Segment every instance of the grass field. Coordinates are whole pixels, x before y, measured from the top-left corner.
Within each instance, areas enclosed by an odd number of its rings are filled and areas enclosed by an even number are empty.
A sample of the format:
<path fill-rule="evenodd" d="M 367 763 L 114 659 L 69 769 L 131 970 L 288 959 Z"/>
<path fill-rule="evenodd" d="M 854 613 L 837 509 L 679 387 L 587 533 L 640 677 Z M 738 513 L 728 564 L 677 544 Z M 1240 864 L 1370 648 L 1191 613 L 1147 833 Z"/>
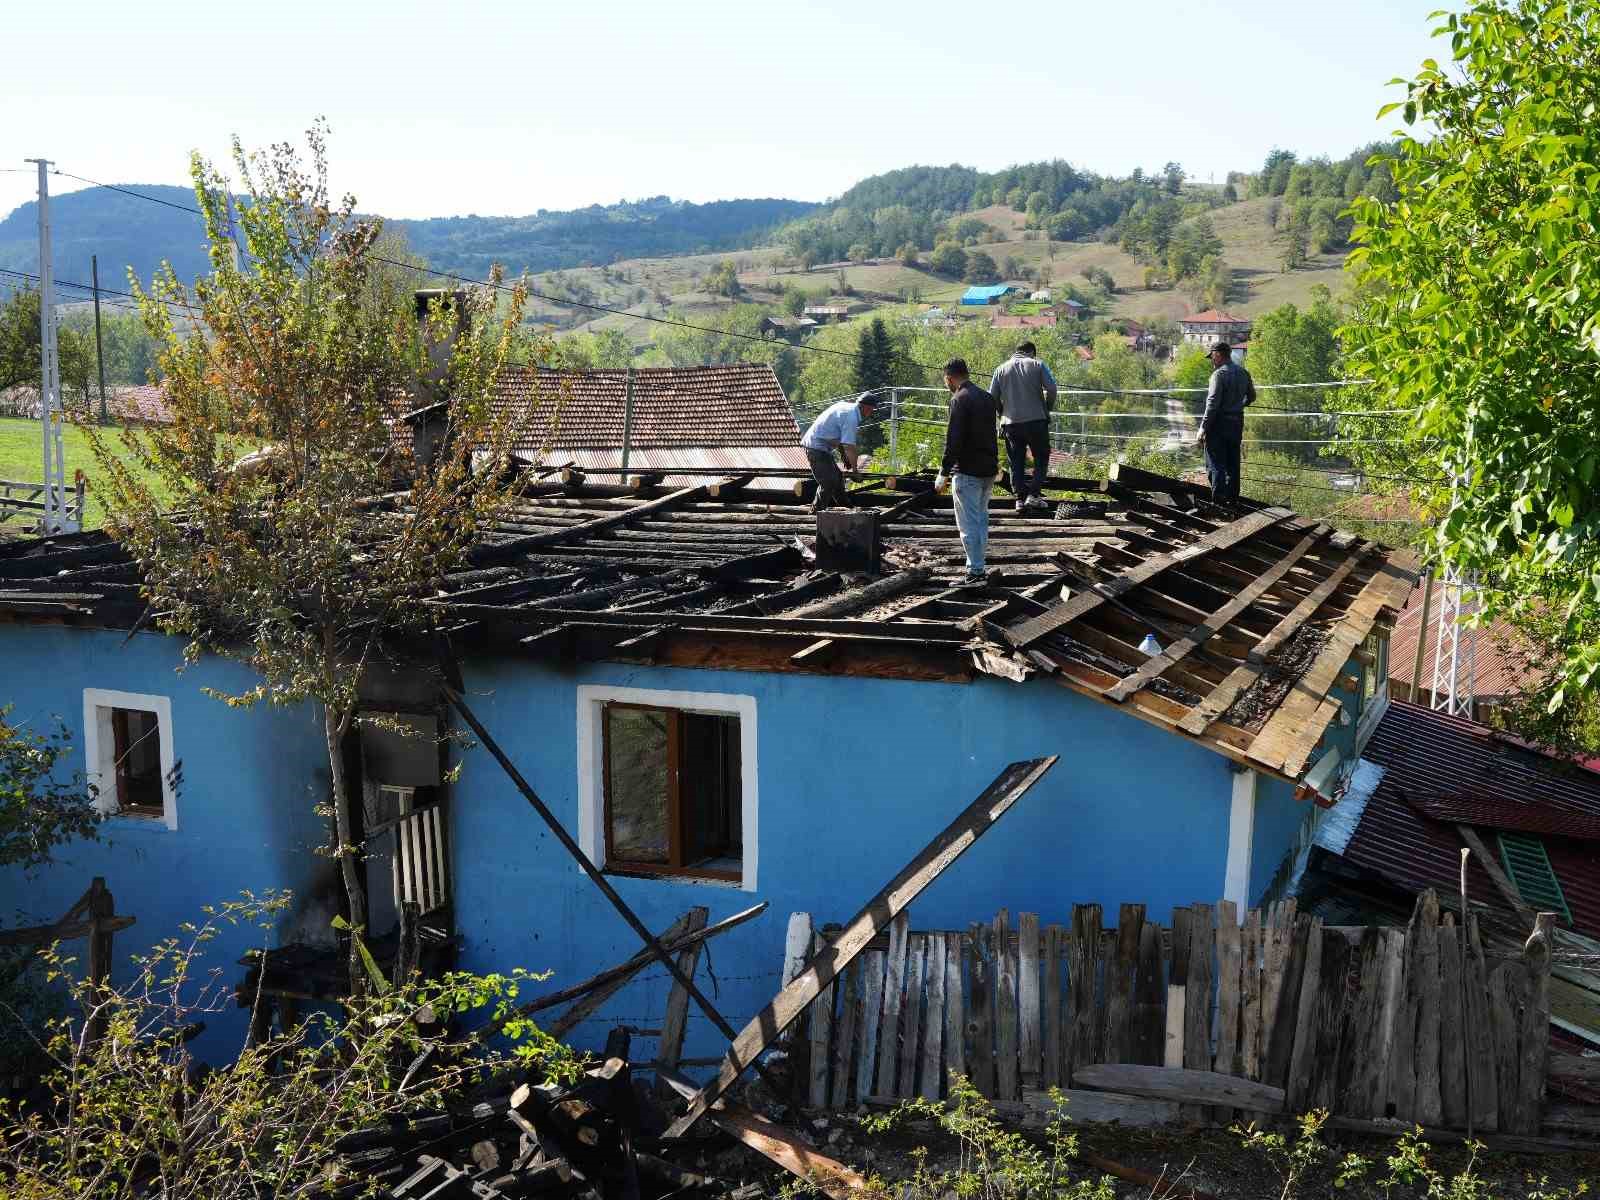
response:
<path fill-rule="evenodd" d="M 0 418 L 0 479 L 27 482 L 41 481 L 43 472 L 40 422 L 19 418 Z M 63 432 L 63 445 L 66 473 L 70 484 L 77 470 L 83 470 L 87 481 L 87 528 L 98 528 L 104 521 L 104 508 L 97 495 L 98 466 L 86 435 L 82 429 L 69 425 Z M 0 524 L 0 537 L 14 537 L 27 531 L 22 521 L 14 519 Z M 108 428 L 107 435 L 115 440 L 117 430 Z"/>

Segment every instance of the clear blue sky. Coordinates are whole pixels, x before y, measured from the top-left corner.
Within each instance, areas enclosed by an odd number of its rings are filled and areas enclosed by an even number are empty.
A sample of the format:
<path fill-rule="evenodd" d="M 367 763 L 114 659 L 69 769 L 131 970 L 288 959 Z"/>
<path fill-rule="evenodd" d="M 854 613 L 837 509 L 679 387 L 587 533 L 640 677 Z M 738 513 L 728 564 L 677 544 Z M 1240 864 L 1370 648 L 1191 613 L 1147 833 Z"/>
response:
<path fill-rule="evenodd" d="M 21 167 L 24 156 L 49 155 L 64 169 L 108 182 L 185 183 L 190 149 L 222 157 L 234 132 L 250 146 L 297 136 L 318 113 L 330 119 L 335 187 L 355 192 L 362 208 L 391 215 L 517 214 L 663 193 L 696 201 L 762 195 L 824 200 L 864 176 L 912 163 L 965 163 L 985 169 L 1057 156 L 1096 173 L 1120 174 L 1177 160 L 1198 180 L 1256 167 L 1273 145 L 1336 156 L 1391 131 L 1394 119 L 1374 120 L 1388 80 L 1449 49 L 1429 41 L 1426 14 L 1447 0 L 1364 0 L 1311 4 L 1266 0 L 1147 0 L 1143 3 L 992 4 L 974 0 L 636 3 L 632 0 L 425 4 L 287 0 L 265 5 L 83 1 L 9 6 L 5 22 L 11 52 L 0 85 L 0 168 Z M 0 214 L 33 197 L 32 176 L 0 170 Z"/>

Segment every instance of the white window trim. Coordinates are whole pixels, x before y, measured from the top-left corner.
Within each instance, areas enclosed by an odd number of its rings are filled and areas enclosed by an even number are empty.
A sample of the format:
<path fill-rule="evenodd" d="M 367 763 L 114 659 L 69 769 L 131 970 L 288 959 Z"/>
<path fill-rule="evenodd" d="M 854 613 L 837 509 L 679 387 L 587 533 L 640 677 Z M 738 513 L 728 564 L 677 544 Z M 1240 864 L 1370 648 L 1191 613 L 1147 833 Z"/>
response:
<path fill-rule="evenodd" d="M 174 786 L 174 745 L 170 698 L 162 695 L 142 694 L 86 687 L 83 694 L 83 723 L 87 781 L 95 790 L 95 808 L 106 817 L 144 826 L 164 825 L 169 831 L 179 828 Z M 105 762 L 114 751 L 114 740 L 110 725 L 110 710 L 117 708 L 155 712 L 158 724 L 163 798 L 163 816 L 159 818 L 121 813 L 117 803 L 114 777 L 108 781 L 104 777 Z"/>
<path fill-rule="evenodd" d="M 757 721 L 755 696 L 750 695 L 647 689 L 601 685 L 580 685 L 577 690 L 577 756 L 580 848 L 597 868 L 605 869 L 603 837 L 604 813 L 603 706 L 611 701 L 739 717 L 741 741 L 742 868 L 738 883 L 682 876 L 657 876 L 661 882 L 698 884 L 756 890 L 759 837 Z"/>

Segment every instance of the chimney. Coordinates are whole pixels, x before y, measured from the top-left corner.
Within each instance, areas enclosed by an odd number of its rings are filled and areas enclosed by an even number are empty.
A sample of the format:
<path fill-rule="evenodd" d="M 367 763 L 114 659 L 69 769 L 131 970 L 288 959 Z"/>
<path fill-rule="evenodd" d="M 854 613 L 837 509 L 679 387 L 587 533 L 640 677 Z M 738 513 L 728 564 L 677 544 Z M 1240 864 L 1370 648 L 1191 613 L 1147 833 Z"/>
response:
<path fill-rule="evenodd" d="M 449 401 L 443 387 L 456 340 L 469 329 L 470 319 L 464 290 L 420 289 L 414 293 L 415 316 L 430 364 L 416 387 L 417 409 L 405 418 L 411 426 L 413 458 L 418 465 L 432 465 L 443 451 L 449 427 Z M 442 338 L 436 334 L 430 319 L 435 304 L 444 306 L 446 322 L 453 312 L 454 321 Z"/>
<path fill-rule="evenodd" d="M 817 512 L 816 564 L 818 568 L 831 571 L 879 573 L 881 559 L 881 542 L 876 511 L 869 509 L 824 509 Z"/>
<path fill-rule="evenodd" d="M 468 330 L 470 322 L 466 292 L 459 290 L 435 289 L 419 289 L 414 294 L 415 312 L 420 334 L 425 344 L 430 364 L 419 389 L 418 401 L 421 405 L 443 397 L 440 389 L 448 370 L 449 359 L 457 339 Z M 447 318 L 453 312 L 454 324 L 443 337 L 437 336 L 430 326 L 430 316 L 435 304 L 443 305 Z"/>

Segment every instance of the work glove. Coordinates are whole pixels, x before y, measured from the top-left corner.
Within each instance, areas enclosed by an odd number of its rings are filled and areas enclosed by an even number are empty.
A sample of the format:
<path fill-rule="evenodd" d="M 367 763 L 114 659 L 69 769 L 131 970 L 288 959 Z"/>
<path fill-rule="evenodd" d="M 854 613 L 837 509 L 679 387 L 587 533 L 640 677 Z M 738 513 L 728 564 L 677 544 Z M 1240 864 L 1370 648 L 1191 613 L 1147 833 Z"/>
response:
<path fill-rule="evenodd" d="M 942 470 L 937 476 L 934 482 L 934 489 L 937 494 L 943 494 L 948 490 L 949 482 Z"/>

